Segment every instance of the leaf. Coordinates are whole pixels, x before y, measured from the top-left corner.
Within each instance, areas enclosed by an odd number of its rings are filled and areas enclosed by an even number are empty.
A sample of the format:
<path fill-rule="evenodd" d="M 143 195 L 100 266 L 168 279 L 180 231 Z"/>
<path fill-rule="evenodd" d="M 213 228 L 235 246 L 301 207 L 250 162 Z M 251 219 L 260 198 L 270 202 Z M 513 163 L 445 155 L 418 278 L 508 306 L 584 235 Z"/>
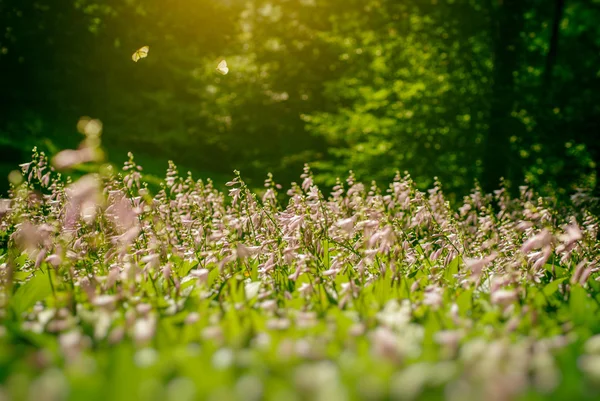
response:
<path fill-rule="evenodd" d="M 240 276 L 233 277 L 235 278 L 228 281 L 229 285 L 224 288 L 228 291 L 226 294 L 231 300 L 232 302 L 237 303 L 244 303 L 246 300 L 245 284 L 242 281 Z"/>
<path fill-rule="evenodd" d="M 27 281 L 27 277 L 31 276 L 31 272 L 29 271 L 24 271 L 20 270 L 22 271 L 15 271 L 13 274 L 13 280 L 17 282 L 25 282 Z"/>
<path fill-rule="evenodd" d="M 11 300 L 12 307 L 16 314 L 20 315 L 35 305 L 38 301 L 42 301 L 47 297 L 52 294 L 52 288 L 50 284 L 50 278 L 48 275 L 38 271 L 30 280 L 18 288 Z"/>
<path fill-rule="evenodd" d="M 567 279 L 564 277 L 560 279 L 554 280 L 548 284 L 543 288 L 543 292 L 546 297 L 550 296 L 556 292 L 563 281 Z"/>
<path fill-rule="evenodd" d="M 499 315 L 497 311 L 491 310 L 482 315 L 479 320 L 479 323 L 486 325 L 488 324 L 492 326 L 497 326 L 499 323 Z"/>
<path fill-rule="evenodd" d="M 566 276 L 567 270 L 557 265 L 553 265 L 553 264 L 548 263 L 544 265 L 544 268 L 549 272 L 553 274 L 556 274 L 556 277 L 561 277 Z"/>
<path fill-rule="evenodd" d="M 466 316 L 468 312 L 472 309 L 472 303 L 473 289 L 468 289 L 470 290 L 463 291 L 456 299 L 456 303 L 459 308 L 461 315 Z"/>
<path fill-rule="evenodd" d="M 37 333 L 24 329 L 20 323 L 15 320 L 7 321 L 4 324 L 7 330 L 9 336 L 13 337 L 15 342 L 17 340 L 19 344 L 24 344 L 31 345 L 39 349 L 44 348 L 48 350 L 56 350 L 57 346 L 56 338 L 52 334 L 44 333 Z"/>
<path fill-rule="evenodd" d="M 175 268 L 179 277 L 183 277 L 189 274 L 189 272 L 199 264 L 199 260 L 193 260 L 191 261 L 187 260 L 189 261 L 179 262 L 180 263 L 175 262 L 174 265 L 176 266 Z"/>
<path fill-rule="evenodd" d="M 454 277 L 453 276 L 458 273 L 461 262 L 462 264 L 462 259 L 459 255 L 454 258 L 448 265 L 445 270 L 445 275 L 446 279 L 450 281 L 454 281 Z"/>
<path fill-rule="evenodd" d="M 583 324 L 596 319 L 594 313 L 597 306 L 593 300 L 589 298 L 586 290 L 579 285 L 573 285 L 571 289 L 569 301 L 569 306 L 574 324 Z"/>
<path fill-rule="evenodd" d="M 377 300 L 380 305 L 384 305 L 392 296 L 392 292 L 394 291 L 394 287 L 392 281 L 392 275 L 389 271 L 387 274 L 381 276 L 379 280 L 375 282 L 372 286 L 373 295 L 375 296 Z"/>
<path fill-rule="evenodd" d="M 442 328 L 439 320 L 436 316 L 436 312 L 429 310 L 427 314 L 426 319 L 423 325 L 424 331 L 423 345 L 423 349 L 422 358 L 427 361 L 435 361 L 437 357 L 437 351 L 438 347 L 435 341 L 435 334 L 441 330 Z"/>
<path fill-rule="evenodd" d="M 329 268 L 330 260 L 330 246 L 329 241 L 325 240 L 323 240 L 322 243 L 323 255 L 323 259 L 325 262 L 328 268 Z"/>
<path fill-rule="evenodd" d="M 156 342 L 161 345 L 165 345 L 172 344 L 176 343 L 179 335 L 179 331 L 176 326 L 177 320 L 178 317 L 164 317 L 159 320 L 158 324 L 158 328 L 156 332 Z"/>

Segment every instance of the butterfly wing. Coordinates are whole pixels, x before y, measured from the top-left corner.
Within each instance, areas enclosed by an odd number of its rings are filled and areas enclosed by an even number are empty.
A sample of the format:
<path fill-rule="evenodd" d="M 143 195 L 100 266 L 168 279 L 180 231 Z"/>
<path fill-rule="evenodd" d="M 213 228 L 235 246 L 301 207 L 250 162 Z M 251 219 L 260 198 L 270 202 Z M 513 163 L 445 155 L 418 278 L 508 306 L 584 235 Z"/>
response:
<path fill-rule="evenodd" d="M 143 58 L 147 57 L 149 50 L 149 46 L 143 46 L 143 47 L 134 52 L 132 56 L 132 60 L 135 62 L 136 62 Z"/>
<path fill-rule="evenodd" d="M 227 64 L 225 60 L 222 60 L 218 65 L 216 69 L 217 72 L 223 75 L 225 75 L 227 74 L 229 70 Z"/>

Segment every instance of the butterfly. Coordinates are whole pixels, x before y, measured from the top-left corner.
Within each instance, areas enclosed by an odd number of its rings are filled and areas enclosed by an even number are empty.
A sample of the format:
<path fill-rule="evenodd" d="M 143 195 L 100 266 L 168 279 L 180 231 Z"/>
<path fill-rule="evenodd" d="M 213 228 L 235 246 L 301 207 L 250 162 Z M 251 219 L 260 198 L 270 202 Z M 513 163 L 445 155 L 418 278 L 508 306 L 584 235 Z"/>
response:
<path fill-rule="evenodd" d="M 143 58 L 147 57 L 149 50 L 149 46 L 144 46 L 142 47 L 133 53 L 132 58 L 133 61 L 136 62 Z"/>
<path fill-rule="evenodd" d="M 218 65 L 216 69 L 217 72 L 223 75 L 226 75 L 229 71 L 227 64 L 225 60 L 222 60 Z"/>

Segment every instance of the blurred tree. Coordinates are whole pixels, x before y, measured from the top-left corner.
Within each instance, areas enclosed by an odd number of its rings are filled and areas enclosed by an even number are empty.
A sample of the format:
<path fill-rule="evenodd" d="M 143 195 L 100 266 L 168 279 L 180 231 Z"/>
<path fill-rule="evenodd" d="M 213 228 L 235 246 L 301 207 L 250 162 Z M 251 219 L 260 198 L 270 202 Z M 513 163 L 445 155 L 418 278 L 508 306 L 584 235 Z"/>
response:
<path fill-rule="evenodd" d="M 600 82 L 597 65 L 600 58 L 600 30 L 594 22 L 600 19 L 600 2 L 583 0 L 555 1 L 548 7 L 548 1 L 539 0 L 530 2 L 525 13 L 525 24 L 521 38 L 523 52 L 519 66 L 515 73 L 515 108 L 512 113 L 523 125 L 526 133 L 521 137 L 511 137 L 513 154 L 519 155 L 520 169 L 530 183 L 538 187 L 545 186 L 564 194 L 576 187 L 593 185 L 594 172 L 599 160 L 598 116 L 600 111 L 598 107 Z"/>
<path fill-rule="evenodd" d="M 498 187 L 501 177 L 508 178 L 516 178 L 516 164 L 510 145 L 510 136 L 523 136 L 522 124 L 513 116 L 514 106 L 517 100 L 514 76 L 520 64 L 521 55 L 523 44 L 521 40 L 522 31 L 524 26 L 524 15 L 527 5 L 526 0 L 503 0 L 495 2 L 489 9 L 491 16 L 491 33 L 493 52 L 493 86 L 490 102 L 490 113 L 489 130 L 484 140 L 482 184 L 485 191 L 491 191 Z"/>
<path fill-rule="evenodd" d="M 282 183 L 297 178 L 304 162 L 312 162 L 322 181 L 330 185 L 352 168 L 360 179 L 388 182 L 397 170 L 408 170 L 423 188 L 438 175 L 448 192 L 466 193 L 477 177 L 488 190 L 496 188 L 502 175 L 516 186 L 525 178 L 532 184 L 567 191 L 579 185 L 591 185 L 600 167 L 600 9 L 600 0 L 405 0 L 225 0 L 221 2 L 180 0 L 75 0 L 69 3 L 52 0 L 0 0 L 0 103 L 0 145 L 7 156 L 24 151 L 49 139 L 59 147 L 75 145 L 79 140 L 73 126 L 81 115 L 91 115 L 104 121 L 104 139 L 110 154 L 122 161 L 127 150 L 145 154 L 150 161 L 168 159 L 206 171 L 229 174 L 235 167 L 257 183 L 271 170 Z M 150 45 L 150 56 L 137 63 L 131 62 L 131 54 L 143 45 Z M 230 63 L 230 73 L 223 77 L 213 70 L 223 57 Z"/>
<path fill-rule="evenodd" d="M 565 0 L 555 0 L 555 9 L 552 24 L 552 28 L 549 46 L 544 72 L 544 86 L 547 91 L 550 92 L 550 100 L 552 95 L 551 90 L 553 71 L 557 56 L 560 30 L 560 26 L 564 13 Z"/>
<path fill-rule="evenodd" d="M 335 81 L 325 83 L 325 92 L 334 106 L 330 111 L 318 111 L 304 117 L 310 131 L 326 138 L 330 146 L 329 155 L 315 166 L 330 173 L 330 183 L 351 168 L 362 179 L 374 178 L 387 183 L 397 169 L 408 170 L 422 186 L 430 186 L 434 175 L 438 175 L 450 191 L 469 188 L 478 172 L 478 149 L 488 124 L 488 96 L 490 92 L 491 53 L 486 29 L 488 22 L 485 8 L 467 1 L 425 3 L 421 1 L 396 2 L 392 1 L 344 2 L 342 12 L 333 15 L 331 30 L 320 34 L 325 42 L 336 47 L 340 56 L 332 66 L 339 74 Z"/>

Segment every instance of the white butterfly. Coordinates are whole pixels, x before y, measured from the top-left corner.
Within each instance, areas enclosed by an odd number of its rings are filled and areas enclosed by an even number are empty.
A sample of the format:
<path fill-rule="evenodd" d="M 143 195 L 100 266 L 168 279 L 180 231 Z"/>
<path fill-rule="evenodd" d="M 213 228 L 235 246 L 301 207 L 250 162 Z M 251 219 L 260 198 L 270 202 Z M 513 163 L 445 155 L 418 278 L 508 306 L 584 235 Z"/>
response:
<path fill-rule="evenodd" d="M 149 46 L 143 46 L 143 47 L 134 52 L 132 56 L 132 60 L 135 62 L 136 62 L 143 58 L 147 57 L 149 50 Z"/>
<path fill-rule="evenodd" d="M 218 65 L 216 69 L 217 72 L 223 75 L 226 75 L 229 71 L 227 64 L 225 60 L 222 60 Z"/>

